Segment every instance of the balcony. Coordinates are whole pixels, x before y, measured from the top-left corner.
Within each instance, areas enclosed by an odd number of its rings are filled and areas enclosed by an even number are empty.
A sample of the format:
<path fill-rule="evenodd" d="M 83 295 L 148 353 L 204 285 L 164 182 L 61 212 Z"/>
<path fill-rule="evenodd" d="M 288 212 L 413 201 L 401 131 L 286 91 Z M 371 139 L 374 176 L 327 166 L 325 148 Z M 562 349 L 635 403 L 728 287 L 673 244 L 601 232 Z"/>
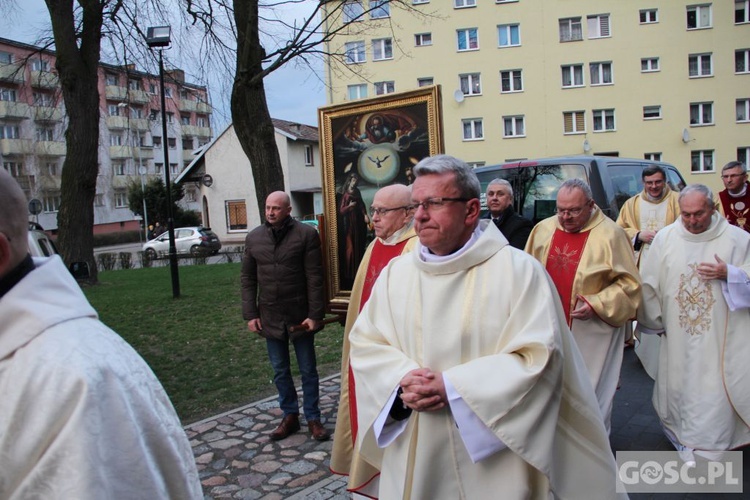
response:
<path fill-rule="evenodd" d="M 36 155 L 43 156 L 66 156 L 66 143 L 63 141 L 37 141 L 35 144 L 35 151 Z"/>
<path fill-rule="evenodd" d="M 0 101 L 0 118 L 13 119 L 20 119 L 29 118 L 30 113 L 29 109 L 30 107 L 27 103 L 12 101 Z"/>
<path fill-rule="evenodd" d="M 143 131 L 150 131 L 150 120 L 143 118 L 132 118 L 130 121 L 130 127 L 132 130 Z"/>
<path fill-rule="evenodd" d="M 58 122 L 62 121 L 64 114 L 62 108 L 58 107 L 38 106 L 32 107 L 35 121 L 44 122 Z"/>
<path fill-rule="evenodd" d="M 133 103 L 142 104 L 146 104 L 151 102 L 152 94 L 142 90 L 130 90 L 128 96 L 129 94 L 129 102 Z"/>
<path fill-rule="evenodd" d="M 110 146 L 109 148 L 110 158 L 117 159 L 133 158 L 134 157 L 132 149 L 130 146 Z"/>
<path fill-rule="evenodd" d="M 153 159 L 154 155 L 153 148 L 139 147 L 141 148 L 135 148 L 135 160 L 138 161 L 139 159 L 144 160 Z"/>
<path fill-rule="evenodd" d="M 59 87 L 59 77 L 55 74 L 51 72 L 45 71 L 31 71 L 30 79 L 30 83 L 32 87 L 49 89 L 54 89 Z"/>
<path fill-rule="evenodd" d="M 32 150 L 32 141 L 27 139 L 0 139 L 0 152 L 3 156 L 10 155 L 24 155 L 29 154 Z"/>
<path fill-rule="evenodd" d="M 204 114 L 209 114 L 213 111 L 210 105 L 204 102 L 195 101 L 195 100 L 184 99 L 179 101 L 178 107 L 181 112 L 194 112 Z"/>
<path fill-rule="evenodd" d="M 181 133 L 183 136 L 187 136 L 207 138 L 211 137 L 211 127 L 201 127 L 189 125 L 182 125 L 181 129 Z"/>
<path fill-rule="evenodd" d="M 114 129 L 112 130 L 121 129 L 128 129 L 128 123 L 129 121 L 127 117 L 121 116 L 106 116 L 106 124 L 108 129 Z"/>
<path fill-rule="evenodd" d="M 19 63 L 13 63 L 9 64 L 0 64 L 0 81 L 8 83 L 20 84 L 24 83 L 24 74 L 23 65 Z"/>
<path fill-rule="evenodd" d="M 106 85 L 105 88 L 105 96 L 107 100 L 126 101 L 128 95 L 128 91 L 127 87 L 116 86 L 112 85 Z"/>
<path fill-rule="evenodd" d="M 196 155 L 192 153 L 196 150 L 190 149 L 184 149 L 182 153 L 182 158 L 185 162 L 194 160 Z"/>

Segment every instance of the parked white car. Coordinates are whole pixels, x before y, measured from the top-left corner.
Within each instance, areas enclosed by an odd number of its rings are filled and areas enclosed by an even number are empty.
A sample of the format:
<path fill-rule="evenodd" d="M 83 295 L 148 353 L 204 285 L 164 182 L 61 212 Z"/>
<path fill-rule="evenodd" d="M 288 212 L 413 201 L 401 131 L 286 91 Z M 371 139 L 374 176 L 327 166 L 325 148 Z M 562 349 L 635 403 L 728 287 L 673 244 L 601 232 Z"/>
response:
<path fill-rule="evenodd" d="M 177 254 L 188 254 L 193 256 L 210 255 L 216 254 L 221 248 L 221 243 L 218 237 L 210 228 L 196 227 L 175 228 L 175 245 Z M 166 230 L 164 233 L 149 241 L 143 245 L 143 252 L 150 260 L 159 257 L 169 256 L 169 234 Z"/>
<path fill-rule="evenodd" d="M 48 257 L 59 253 L 54 243 L 47 234 L 43 231 L 41 226 L 33 222 L 29 222 L 28 244 L 31 256 L 36 257 Z"/>

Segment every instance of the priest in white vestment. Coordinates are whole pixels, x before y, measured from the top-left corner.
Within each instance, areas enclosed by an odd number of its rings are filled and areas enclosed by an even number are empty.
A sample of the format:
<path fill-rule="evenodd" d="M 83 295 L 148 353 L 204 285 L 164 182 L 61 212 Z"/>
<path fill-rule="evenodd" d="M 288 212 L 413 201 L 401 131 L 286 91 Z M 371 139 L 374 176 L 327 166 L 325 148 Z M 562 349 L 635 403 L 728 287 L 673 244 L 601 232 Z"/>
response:
<path fill-rule="evenodd" d="M 126 342 L 101 322 L 59 256 L 32 259 L 28 252 L 27 202 L 23 191 L 4 169 L 0 169 L 0 334 L 0 499 L 64 499 L 87 500 L 116 499 L 203 499 L 203 494 L 190 444 L 169 399 L 148 365 Z"/>
<path fill-rule="evenodd" d="M 480 183 L 466 163 L 444 154 L 422 160 L 416 167 L 412 195 L 419 244 L 412 253 L 393 259 L 382 272 L 350 335 L 351 363 L 357 384 L 359 434 L 357 440 L 362 456 L 381 470 L 379 498 L 387 499 L 428 499 L 615 498 L 615 464 L 601 416 L 584 364 L 568 329 L 553 286 L 540 264 L 524 253 L 511 247 L 491 221 L 480 221 Z"/>
<path fill-rule="evenodd" d="M 643 302 L 638 314 L 638 320 L 644 333 L 661 334 L 659 365 L 653 397 L 653 404 L 667 435 L 679 451 L 712 456 L 711 452 L 733 449 L 750 444 L 750 289 L 750 235 L 739 228 L 730 224 L 715 211 L 711 190 L 704 185 L 690 185 L 680 193 L 681 218 L 657 234 L 642 266 Z"/>

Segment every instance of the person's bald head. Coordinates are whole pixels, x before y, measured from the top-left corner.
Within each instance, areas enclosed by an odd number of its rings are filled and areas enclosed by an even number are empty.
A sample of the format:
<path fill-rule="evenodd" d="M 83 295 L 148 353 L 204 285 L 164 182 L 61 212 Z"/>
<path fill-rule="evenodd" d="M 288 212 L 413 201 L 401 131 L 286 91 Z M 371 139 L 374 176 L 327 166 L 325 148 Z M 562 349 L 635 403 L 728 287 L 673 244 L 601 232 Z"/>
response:
<path fill-rule="evenodd" d="M 397 231 L 411 223 L 414 211 L 411 207 L 411 189 L 404 185 L 398 184 L 394 184 L 382 188 L 375 193 L 371 209 L 373 228 L 376 236 L 384 240 L 388 238 Z"/>
<path fill-rule="evenodd" d="M 0 278 L 4 277 L 7 273 L 16 267 L 25 257 L 28 253 L 28 229 L 27 200 L 22 190 L 14 178 L 4 169 L 0 168 Z"/>
<path fill-rule="evenodd" d="M 265 218 L 268 223 L 273 226 L 279 226 L 291 213 L 291 207 L 289 195 L 282 191 L 276 191 L 269 194 L 266 199 L 265 208 Z"/>

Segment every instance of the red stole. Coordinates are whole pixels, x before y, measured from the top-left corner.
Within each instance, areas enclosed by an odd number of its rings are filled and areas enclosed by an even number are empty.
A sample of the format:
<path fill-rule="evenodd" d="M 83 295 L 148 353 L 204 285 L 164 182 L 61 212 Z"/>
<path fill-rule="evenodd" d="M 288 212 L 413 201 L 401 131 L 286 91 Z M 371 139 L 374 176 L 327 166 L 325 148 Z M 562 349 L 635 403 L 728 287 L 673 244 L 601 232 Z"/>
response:
<path fill-rule="evenodd" d="M 370 298 L 373 285 L 384 267 L 394 258 L 401 254 L 409 239 L 406 239 L 394 245 L 385 245 L 378 239 L 374 244 L 371 252 L 364 279 L 362 289 L 359 308 L 359 313 Z M 355 444 L 358 428 L 356 400 L 355 382 L 352 368 L 350 364 L 348 373 L 349 393 L 349 401 L 350 419 L 352 431 L 352 440 Z"/>
<path fill-rule="evenodd" d="M 568 233 L 557 228 L 551 242 L 546 263 L 546 268 L 556 287 L 562 303 L 567 323 L 570 327 L 570 313 L 575 304 L 572 301 L 573 286 L 578 266 L 589 235 L 590 231 L 574 233 Z"/>
<path fill-rule="evenodd" d="M 727 189 L 720 192 L 719 195 L 726 218 L 729 223 L 733 225 L 738 226 L 746 231 L 750 232 L 750 184 L 746 183 L 746 194 L 742 197 L 737 198 L 730 196 Z"/>

